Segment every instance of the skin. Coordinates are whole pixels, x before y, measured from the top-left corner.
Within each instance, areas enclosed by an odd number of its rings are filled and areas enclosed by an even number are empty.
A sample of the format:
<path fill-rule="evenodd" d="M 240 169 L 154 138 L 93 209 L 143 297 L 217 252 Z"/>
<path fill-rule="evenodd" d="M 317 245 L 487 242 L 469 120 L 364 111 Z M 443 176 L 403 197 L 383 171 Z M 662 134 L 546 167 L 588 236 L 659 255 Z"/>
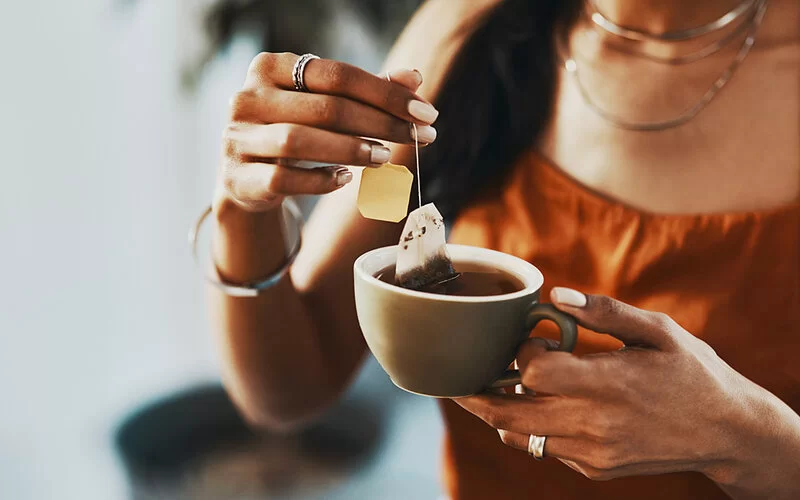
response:
<path fill-rule="evenodd" d="M 391 81 L 333 61 L 311 60 L 304 74 L 310 93 L 292 91 L 291 72 L 296 54 L 261 54 L 252 63 L 241 91 L 231 99 L 231 122 L 223 137 L 223 154 L 215 200 L 214 262 L 224 280 L 242 283 L 270 275 L 286 258 L 279 203 L 286 194 L 324 194 L 304 233 L 304 245 L 287 278 L 255 298 L 228 297 L 213 289 L 209 290 L 226 387 L 244 416 L 255 426 L 286 430 L 318 415 L 340 395 L 366 352 L 354 309 L 352 262 L 366 250 L 398 242 L 400 226 L 362 219 L 355 207 L 360 168 L 307 170 L 291 167 L 294 158 L 371 168 L 371 154 L 381 145 L 362 136 L 390 143 L 392 162 L 413 166 L 408 123 L 431 124 L 409 114 L 409 102 L 433 100 L 449 63 L 476 18 L 498 0 L 467 1 L 431 0 L 422 8 L 401 37 L 384 67 L 419 69 L 391 71 Z M 631 347 L 621 351 L 584 357 L 546 351 L 541 341 L 533 341 L 521 349 L 518 362 L 525 375 L 524 385 L 541 395 L 484 395 L 457 402 L 497 428 L 507 445 L 525 449 L 531 432 L 548 436 L 545 452 L 594 479 L 689 470 L 703 472 L 736 498 L 796 498 L 800 495 L 796 464 L 800 461 L 800 418 L 776 397 L 737 374 L 706 345 L 662 315 L 639 310 L 604 297 L 590 297 L 582 307 L 569 306 L 556 295 L 552 301 L 592 329 L 618 337 Z M 696 119 L 677 129 L 645 134 L 615 129 L 588 111 L 568 78 L 560 81 L 553 118 L 537 147 L 576 180 L 599 193 L 645 211 L 664 213 L 722 212 L 769 209 L 797 202 L 800 197 L 799 50 L 800 7 L 794 0 L 773 0 L 755 48 L 723 92 Z M 584 61 L 603 61 L 586 67 L 603 72 L 587 74 L 618 98 L 614 110 L 656 109 L 663 104 L 663 89 L 692 103 L 716 77 L 732 55 L 726 51 L 692 66 L 689 79 L 685 68 L 665 67 L 659 77 L 601 40 L 588 43 L 577 26 L 570 36 Z M 715 18 L 730 8 L 731 1 L 672 2 L 605 0 L 600 7 L 616 21 L 655 31 L 695 25 Z M 591 376 L 563 376 L 562 372 L 590 372 Z M 569 386 L 557 385 L 556 380 L 579 381 Z M 574 147 L 574 138 L 580 136 L 582 147 Z"/>
<path fill-rule="evenodd" d="M 789 0 L 771 0 L 752 52 L 717 97 L 695 118 L 681 127 L 646 134 L 619 129 L 595 115 L 583 102 L 571 78 L 560 81 L 555 114 L 539 143 L 539 150 L 572 177 L 598 193 L 643 211 L 669 214 L 737 212 L 774 209 L 800 200 L 800 99 L 800 3 Z M 598 85 L 592 92 L 602 106 L 626 117 L 649 119 L 641 110 L 656 110 L 654 118 L 674 116 L 696 102 L 728 65 L 741 44 L 740 37 L 727 49 L 697 63 L 675 66 L 654 64 L 611 48 L 604 37 L 588 38 L 586 25 L 578 25 L 572 33 L 573 51 L 588 61 L 580 66 L 583 78 Z M 650 27 L 642 22 L 658 23 L 658 12 L 671 2 L 644 2 L 662 5 L 651 16 L 636 1 L 615 1 L 629 23 L 638 18 L 640 27 Z M 732 2 L 691 2 L 717 6 L 700 20 L 681 26 L 692 26 L 713 20 L 729 9 Z M 580 138 L 580 147 L 576 147 L 575 138 Z M 600 4 L 608 8 L 611 1 Z M 692 52 L 690 47 L 679 52 Z"/>
<path fill-rule="evenodd" d="M 694 26 L 700 26 L 719 18 L 722 14 L 731 10 L 739 4 L 741 0 L 715 0 L 700 2 L 693 0 L 671 0 L 667 2 L 656 0 L 622 1 L 617 0 L 593 0 L 601 12 L 617 24 L 627 27 L 656 34 L 683 29 Z"/>
<path fill-rule="evenodd" d="M 585 295 L 581 307 L 564 303 L 564 292 L 581 295 L 577 292 L 555 287 L 550 299 L 559 309 L 573 315 L 583 327 L 615 337 L 626 345 L 622 350 L 579 357 L 553 349 L 552 341 L 534 338 L 522 345 L 517 360 L 526 394 L 486 394 L 454 400 L 497 430 L 503 443 L 526 452 L 530 434 L 547 436 L 543 452 L 593 480 L 606 480 L 618 477 L 686 471 L 702 471 L 735 498 L 796 498 L 799 492 L 800 416 L 767 391 L 746 379 L 719 358 L 711 347 L 682 328 L 665 314 L 642 310 L 604 296 Z"/>

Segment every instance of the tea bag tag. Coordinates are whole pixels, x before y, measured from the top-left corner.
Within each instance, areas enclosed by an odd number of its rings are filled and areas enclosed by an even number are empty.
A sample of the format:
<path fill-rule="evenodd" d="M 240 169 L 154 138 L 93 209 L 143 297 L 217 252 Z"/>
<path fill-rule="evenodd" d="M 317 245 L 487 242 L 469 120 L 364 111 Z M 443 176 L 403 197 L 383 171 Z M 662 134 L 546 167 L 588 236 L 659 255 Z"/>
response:
<path fill-rule="evenodd" d="M 378 168 L 368 168 L 363 171 L 358 195 L 357 206 L 361 215 L 366 218 L 391 222 L 399 222 L 407 215 L 410 196 L 414 176 L 405 166 L 386 163 Z"/>

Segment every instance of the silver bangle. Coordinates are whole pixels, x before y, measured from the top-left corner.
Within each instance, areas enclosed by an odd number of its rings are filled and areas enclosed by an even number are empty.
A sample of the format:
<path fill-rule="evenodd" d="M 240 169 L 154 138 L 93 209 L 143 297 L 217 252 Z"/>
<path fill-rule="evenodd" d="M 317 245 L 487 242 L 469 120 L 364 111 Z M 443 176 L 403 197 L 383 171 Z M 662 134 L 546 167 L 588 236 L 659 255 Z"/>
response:
<path fill-rule="evenodd" d="M 284 263 L 276 272 L 264 279 L 242 284 L 236 284 L 228 283 L 222 280 L 212 259 L 210 269 L 205 269 L 199 256 L 198 247 L 198 238 L 204 223 L 212 211 L 211 206 L 207 207 L 197 220 L 194 226 L 189 229 L 188 239 L 194 260 L 207 282 L 216 287 L 229 296 L 240 297 L 256 297 L 260 292 L 277 284 L 288 272 L 292 264 L 297 256 L 302 245 L 302 238 L 303 216 L 298 206 L 293 200 L 286 198 L 281 206 L 284 212 L 284 221 L 292 218 L 296 233 L 295 242 Z"/>

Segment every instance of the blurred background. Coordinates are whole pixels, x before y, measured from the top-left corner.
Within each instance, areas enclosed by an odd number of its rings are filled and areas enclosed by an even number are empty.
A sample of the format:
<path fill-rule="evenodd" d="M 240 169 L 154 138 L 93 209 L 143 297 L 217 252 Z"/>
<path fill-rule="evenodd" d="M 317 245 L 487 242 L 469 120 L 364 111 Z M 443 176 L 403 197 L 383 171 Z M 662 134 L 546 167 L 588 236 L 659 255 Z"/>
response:
<path fill-rule="evenodd" d="M 0 262 L 3 266 L 0 299 L 0 499 L 247 498 L 438 498 L 441 490 L 438 476 L 441 427 L 435 402 L 398 391 L 371 358 L 343 402 L 311 428 L 293 435 L 253 435 L 243 426 L 220 387 L 213 340 L 207 324 L 202 282 L 192 263 L 186 242 L 186 230 L 210 200 L 228 98 L 240 86 L 251 58 L 261 50 L 304 52 L 344 60 L 377 72 L 386 50 L 420 2 L 412 0 L 221 0 L 5 0 L 0 8 L 1 77 L 0 82 L 0 145 L 3 157 L 0 190 Z"/>

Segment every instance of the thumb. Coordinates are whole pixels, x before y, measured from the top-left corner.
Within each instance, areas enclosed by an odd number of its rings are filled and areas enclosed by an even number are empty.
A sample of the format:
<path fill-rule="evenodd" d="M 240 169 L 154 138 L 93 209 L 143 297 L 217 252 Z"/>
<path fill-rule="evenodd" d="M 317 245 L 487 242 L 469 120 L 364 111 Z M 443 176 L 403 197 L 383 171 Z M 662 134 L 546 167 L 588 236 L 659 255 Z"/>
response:
<path fill-rule="evenodd" d="M 414 92 L 421 86 L 423 80 L 420 72 L 415 69 L 411 70 L 407 69 L 399 69 L 397 70 L 387 71 L 379 76 L 392 82 L 401 85 Z"/>
<path fill-rule="evenodd" d="M 603 295 L 584 294 L 572 289 L 560 287 L 554 287 L 550 294 L 552 303 L 559 309 L 575 317 L 580 325 L 596 332 L 608 334 L 620 340 L 627 346 L 646 346 L 659 348 L 665 350 L 677 347 L 676 333 L 681 329 L 674 321 L 665 314 L 643 310 Z"/>

